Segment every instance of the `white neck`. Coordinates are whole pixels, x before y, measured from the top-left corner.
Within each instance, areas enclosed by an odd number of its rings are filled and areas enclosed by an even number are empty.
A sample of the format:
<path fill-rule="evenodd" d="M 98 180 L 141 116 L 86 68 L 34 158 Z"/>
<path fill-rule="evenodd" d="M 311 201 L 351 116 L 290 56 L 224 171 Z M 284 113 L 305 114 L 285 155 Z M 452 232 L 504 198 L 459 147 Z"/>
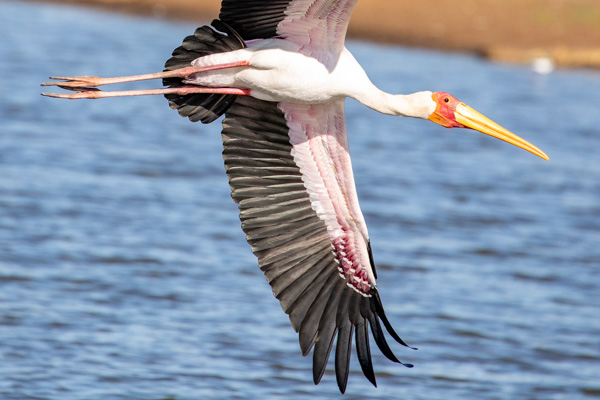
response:
<path fill-rule="evenodd" d="M 394 95 L 384 92 L 373 85 L 360 92 L 352 97 L 368 107 L 385 114 L 426 119 L 436 110 L 436 104 L 432 98 L 432 92 L 428 91 L 418 92 L 406 95 Z"/>
<path fill-rule="evenodd" d="M 335 86 L 339 91 L 335 90 L 335 94 L 341 92 L 346 97 L 350 97 L 375 110 L 385 114 L 428 119 L 435 110 L 437 105 L 432 96 L 432 92 L 419 92 L 407 95 L 392 95 L 382 91 L 371 82 L 364 70 L 348 50 L 345 47 L 342 52 L 338 63 L 333 71 Z"/>

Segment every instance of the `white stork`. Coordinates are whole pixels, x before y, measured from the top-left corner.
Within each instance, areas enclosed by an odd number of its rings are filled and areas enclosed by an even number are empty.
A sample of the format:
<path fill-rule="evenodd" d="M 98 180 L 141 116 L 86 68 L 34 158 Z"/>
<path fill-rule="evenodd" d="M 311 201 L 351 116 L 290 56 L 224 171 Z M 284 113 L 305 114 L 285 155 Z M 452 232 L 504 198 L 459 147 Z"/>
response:
<path fill-rule="evenodd" d="M 265 276 L 299 336 L 301 352 L 305 356 L 313 349 L 313 378 L 316 385 L 321 380 L 336 336 L 335 369 L 338 386 L 342 393 L 346 390 L 353 334 L 359 362 L 366 378 L 376 386 L 369 344 L 369 328 L 379 349 L 391 361 L 400 362 L 388 346 L 381 323 L 396 341 L 406 346 L 393 329 L 384 312 L 376 284 L 376 275 L 367 228 L 358 203 L 348 147 L 344 114 L 344 99 L 350 97 L 377 111 L 387 114 L 428 119 L 448 128 L 461 127 L 475 129 L 523 148 L 547 160 L 542 151 L 488 119 L 447 93 L 426 91 L 405 95 L 391 95 L 380 90 L 371 83 L 364 71 L 344 45 L 345 35 L 352 10 L 358 0 L 223 0 L 219 17 L 212 25 L 199 28 L 176 49 L 161 73 L 114 78 L 80 77 L 51 77 L 56 80 L 42 85 L 56 85 L 76 92 L 69 94 L 43 94 L 63 98 L 92 98 L 152 94 L 165 94 L 172 107 L 193 121 L 211 122 L 223 114 L 223 155 L 233 199 L 239 205 L 242 228 Z M 148 90 L 105 92 L 94 88 L 101 85 L 162 77 L 167 88 Z"/>

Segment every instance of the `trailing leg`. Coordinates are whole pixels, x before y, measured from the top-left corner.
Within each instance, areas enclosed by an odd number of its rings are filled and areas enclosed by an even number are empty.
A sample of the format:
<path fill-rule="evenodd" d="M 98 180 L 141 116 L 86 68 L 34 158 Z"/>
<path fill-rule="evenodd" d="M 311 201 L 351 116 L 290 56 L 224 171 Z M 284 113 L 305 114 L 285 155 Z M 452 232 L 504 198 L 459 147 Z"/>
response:
<path fill-rule="evenodd" d="M 167 88 L 138 90 L 116 91 L 104 91 L 91 87 L 84 87 L 76 89 L 76 93 L 42 93 L 42 95 L 50 97 L 70 99 L 93 99 L 115 97 L 137 96 L 148 95 L 168 95 L 187 96 L 193 94 L 209 94 L 232 95 L 250 95 L 250 89 L 226 88 L 218 88 L 195 86 L 190 85 L 188 86 L 182 86 Z M 71 91 L 72 89 L 68 87 L 62 87 Z"/>
<path fill-rule="evenodd" d="M 85 76 L 61 77 L 50 77 L 55 81 L 43 83 L 42 86 L 57 86 L 77 93 L 41 93 L 46 96 L 71 99 L 90 99 L 110 97 L 149 95 L 163 94 L 169 101 L 170 108 L 177 109 L 182 116 L 187 117 L 192 121 L 212 122 L 224 113 L 231 105 L 238 95 L 249 95 L 250 91 L 246 89 L 227 87 L 207 87 L 191 85 L 187 78 L 193 78 L 193 74 L 214 70 L 248 66 L 249 62 L 245 60 L 205 66 L 193 66 L 192 62 L 201 57 L 216 53 L 228 52 L 245 48 L 246 46 L 243 40 L 232 28 L 218 20 L 214 20 L 211 25 L 198 28 L 193 35 L 185 38 L 182 45 L 173 51 L 172 57 L 165 63 L 165 71 L 156 73 L 120 77 L 104 78 Z M 114 91 L 100 91 L 97 86 L 147 80 L 152 79 L 163 79 L 163 83 L 167 88 L 157 89 Z"/>
<path fill-rule="evenodd" d="M 231 63 L 207 66 L 192 66 L 155 73 L 127 76 L 103 78 L 91 76 L 57 77 L 49 77 L 55 81 L 42 83 L 41 86 L 58 86 L 65 89 L 92 88 L 105 85 L 124 83 L 146 80 L 176 78 L 185 79 L 194 73 L 222 69 L 247 66 L 249 65 L 249 61 L 240 61 Z"/>

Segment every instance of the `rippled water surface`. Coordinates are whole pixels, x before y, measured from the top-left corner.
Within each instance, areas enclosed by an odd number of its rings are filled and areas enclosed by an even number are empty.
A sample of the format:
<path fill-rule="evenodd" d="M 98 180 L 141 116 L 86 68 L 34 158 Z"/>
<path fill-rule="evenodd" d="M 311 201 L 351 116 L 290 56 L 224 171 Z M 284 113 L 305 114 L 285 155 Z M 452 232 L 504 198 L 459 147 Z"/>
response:
<path fill-rule="evenodd" d="M 297 337 L 259 270 L 242 232 L 223 169 L 219 123 L 204 127 L 181 118 L 159 97 L 74 102 L 41 97 L 39 84 L 52 74 L 123 75 L 160 70 L 172 51 L 196 26 L 60 6 L 0 1 L 0 391 L 1 399 L 327 399 L 340 397 L 331 368 L 319 386 L 312 385 L 311 359 L 300 357 Z M 600 73 L 564 70 L 542 78 L 522 67 L 493 64 L 471 57 L 352 42 L 349 46 L 377 84 L 391 92 L 411 92 L 424 89 L 448 91 L 544 149 L 552 159 L 550 163 L 504 143 L 472 132 L 448 131 L 427 122 L 380 115 L 352 101 L 347 102 L 350 142 L 360 200 L 369 227 L 379 274 L 379 289 L 389 317 L 403 338 L 420 350 L 393 347 L 402 360 L 417 365 L 413 370 L 392 364 L 373 348 L 379 388 L 373 388 L 363 376 L 354 357 L 346 399 L 584 399 L 600 397 L 600 135 L 598 124 Z"/>

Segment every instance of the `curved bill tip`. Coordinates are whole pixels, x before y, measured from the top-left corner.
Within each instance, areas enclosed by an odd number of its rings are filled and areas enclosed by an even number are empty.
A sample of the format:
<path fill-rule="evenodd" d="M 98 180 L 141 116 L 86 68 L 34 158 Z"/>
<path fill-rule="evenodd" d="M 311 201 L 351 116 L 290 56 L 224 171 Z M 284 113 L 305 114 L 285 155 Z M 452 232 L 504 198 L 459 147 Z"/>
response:
<path fill-rule="evenodd" d="M 455 115 L 456 121 L 468 128 L 473 129 L 509 143 L 528 151 L 549 162 L 549 158 L 544 152 L 534 145 L 514 134 L 491 120 L 467 105 L 463 103 L 459 103 L 456 108 Z"/>

